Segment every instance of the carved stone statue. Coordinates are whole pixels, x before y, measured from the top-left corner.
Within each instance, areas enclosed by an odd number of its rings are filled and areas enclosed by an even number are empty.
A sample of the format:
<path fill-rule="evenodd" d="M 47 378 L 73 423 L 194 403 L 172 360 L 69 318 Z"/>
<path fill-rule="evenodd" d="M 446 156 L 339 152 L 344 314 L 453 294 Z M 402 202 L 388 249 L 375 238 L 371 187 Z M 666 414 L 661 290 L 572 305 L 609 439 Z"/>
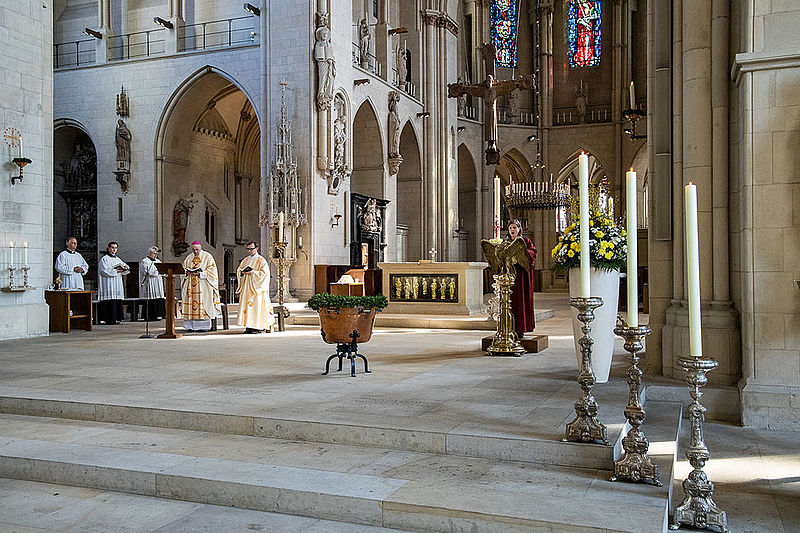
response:
<path fill-rule="evenodd" d="M 72 190 L 95 189 L 96 162 L 96 154 L 92 144 L 82 144 L 78 141 L 75 146 L 75 150 L 65 169 L 65 190 Z"/>
<path fill-rule="evenodd" d="M 369 25 L 366 16 L 359 23 L 359 58 L 360 66 L 365 69 L 369 68 L 369 54 L 371 38 Z"/>
<path fill-rule="evenodd" d="M 173 240 L 172 247 L 173 253 L 176 257 L 184 254 L 188 248 L 188 244 L 185 236 L 188 223 L 189 214 L 197 200 L 190 198 L 179 198 L 175 204 L 173 212 Z"/>
<path fill-rule="evenodd" d="M 389 156 L 391 158 L 395 158 L 400 156 L 399 148 L 400 142 L 400 124 L 397 107 L 400 99 L 399 93 L 396 91 L 390 91 L 388 95 L 389 118 L 388 116 Z"/>
<path fill-rule="evenodd" d="M 406 43 L 404 40 L 398 47 L 396 55 L 397 86 L 403 90 L 406 90 L 407 66 L 407 50 Z"/>
<path fill-rule="evenodd" d="M 512 120 L 517 118 L 519 114 L 519 92 L 515 90 L 508 94 L 508 112 Z"/>
<path fill-rule="evenodd" d="M 347 117 L 344 100 L 341 95 L 336 95 L 333 102 L 336 117 L 333 126 L 333 169 L 328 178 L 328 194 L 338 194 L 341 185 L 350 175 L 352 171 L 347 162 L 347 142 L 348 138 L 347 129 Z"/>
<path fill-rule="evenodd" d="M 130 170 L 131 152 L 131 142 L 132 136 L 130 131 L 125 123 L 122 119 L 119 119 L 115 134 L 115 138 L 117 166 L 117 170 Z"/>
<path fill-rule="evenodd" d="M 334 81 L 336 72 L 333 48 L 331 44 L 331 34 L 330 30 L 327 26 L 328 22 L 328 13 L 317 12 L 317 18 L 316 41 L 314 54 L 317 65 L 318 76 L 317 107 L 319 111 L 329 109 L 333 96 Z"/>
<path fill-rule="evenodd" d="M 361 228 L 364 232 L 380 233 L 382 229 L 382 218 L 378 209 L 376 199 L 370 197 L 366 202 L 363 208 L 360 208 Z"/>
<path fill-rule="evenodd" d="M 583 81 L 581 78 L 580 85 L 576 88 L 575 95 L 575 104 L 579 121 L 580 123 L 584 123 L 587 109 L 588 99 L 588 87 L 585 86 Z"/>
<path fill-rule="evenodd" d="M 458 116 L 465 116 L 467 99 L 466 101 L 466 94 L 461 94 L 457 99 L 457 110 Z M 457 79 L 457 84 L 464 85 L 464 77 L 460 75 Z"/>

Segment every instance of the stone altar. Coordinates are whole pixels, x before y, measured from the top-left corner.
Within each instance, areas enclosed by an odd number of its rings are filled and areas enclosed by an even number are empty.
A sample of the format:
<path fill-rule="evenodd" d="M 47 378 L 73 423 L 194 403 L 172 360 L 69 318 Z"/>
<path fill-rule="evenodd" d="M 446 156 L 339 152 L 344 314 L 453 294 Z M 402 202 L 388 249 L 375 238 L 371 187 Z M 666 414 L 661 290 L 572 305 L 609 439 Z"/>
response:
<path fill-rule="evenodd" d="M 377 266 L 383 270 L 382 291 L 389 301 L 387 313 L 441 315 L 475 315 L 484 312 L 482 282 L 483 270 L 488 265 L 484 262 L 420 262 L 382 263 Z"/>

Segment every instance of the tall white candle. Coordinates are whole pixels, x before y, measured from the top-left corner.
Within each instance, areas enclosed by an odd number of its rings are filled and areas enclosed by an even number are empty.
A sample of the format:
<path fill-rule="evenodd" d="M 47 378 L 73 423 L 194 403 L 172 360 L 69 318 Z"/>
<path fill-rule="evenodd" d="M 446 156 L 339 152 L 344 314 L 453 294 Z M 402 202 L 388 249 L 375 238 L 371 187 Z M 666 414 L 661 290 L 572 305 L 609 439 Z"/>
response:
<path fill-rule="evenodd" d="M 702 356 L 701 328 L 700 299 L 699 244 L 697 213 L 697 193 L 696 186 L 690 182 L 685 188 L 685 230 L 686 252 L 686 263 L 688 288 L 690 355 L 697 357 Z"/>
<path fill-rule="evenodd" d="M 279 234 L 278 238 L 279 242 L 284 242 L 284 212 L 282 211 L 280 212 L 279 213 Z"/>
<path fill-rule="evenodd" d="M 493 234 L 493 239 L 500 239 L 500 227 L 501 223 L 500 218 L 500 178 L 495 176 L 494 181 L 494 211 Z"/>
<path fill-rule="evenodd" d="M 28 243 L 24 241 L 23 248 L 23 266 L 26 267 L 28 266 Z"/>
<path fill-rule="evenodd" d="M 9 265 L 10 267 L 14 267 L 14 250 L 15 246 L 13 241 L 9 241 L 9 250 L 10 254 L 9 261 Z"/>
<path fill-rule="evenodd" d="M 635 99 L 635 90 L 634 83 L 632 80 L 630 83 L 629 89 L 630 105 L 630 109 L 634 109 L 636 108 Z"/>
<path fill-rule="evenodd" d="M 632 167 L 626 174 L 626 209 L 627 243 L 627 303 L 628 311 L 627 322 L 630 327 L 638 327 L 638 272 L 637 227 L 637 176 Z"/>
<path fill-rule="evenodd" d="M 588 170 L 588 156 L 583 153 L 579 157 L 579 188 L 580 210 L 580 258 L 581 280 L 581 297 L 586 298 L 590 298 L 590 268 L 589 205 L 589 192 L 588 183 L 589 179 Z"/>

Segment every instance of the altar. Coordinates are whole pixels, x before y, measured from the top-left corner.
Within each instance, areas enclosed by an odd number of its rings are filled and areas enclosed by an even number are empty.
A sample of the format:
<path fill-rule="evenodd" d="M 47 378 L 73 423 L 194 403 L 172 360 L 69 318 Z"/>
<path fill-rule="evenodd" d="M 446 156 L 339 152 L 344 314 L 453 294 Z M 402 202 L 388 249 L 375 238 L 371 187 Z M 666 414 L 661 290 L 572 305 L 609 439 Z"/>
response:
<path fill-rule="evenodd" d="M 379 268 L 383 271 L 382 280 L 382 291 L 389 301 L 387 313 L 441 315 L 476 315 L 484 312 L 483 299 L 483 269 L 489 265 L 484 262 L 402 262 L 400 263 L 378 263 Z"/>

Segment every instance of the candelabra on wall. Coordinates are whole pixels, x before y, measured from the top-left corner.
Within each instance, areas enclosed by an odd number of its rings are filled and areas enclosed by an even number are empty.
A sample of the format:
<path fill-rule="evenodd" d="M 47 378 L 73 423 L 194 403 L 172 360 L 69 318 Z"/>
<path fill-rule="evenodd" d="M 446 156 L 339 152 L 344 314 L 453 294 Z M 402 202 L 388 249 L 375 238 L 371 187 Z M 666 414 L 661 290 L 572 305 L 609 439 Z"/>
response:
<path fill-rule="evenodd" d="M 265 222 L 276 233 L 275 244 L 271 249 L 272 261 L 278 269 L 278 286 L 275 298 L 279 303 L 298 301 L 289 292 L 290 271 L 291 266 L 297 259 L 298 230 L 300 226 L 307 224 L 308 220 L 305 206 L 305 196 L 297 172 L 297 160 L 293 153 L 293 145 L 286 104 L 286 92 L 287 82 L 284 78 L 280 83 L 281 89 L 281 112 L 275 144 L 275 158 L 272 165 L 270 205 L 270 214 L 265 217 Z"/>

